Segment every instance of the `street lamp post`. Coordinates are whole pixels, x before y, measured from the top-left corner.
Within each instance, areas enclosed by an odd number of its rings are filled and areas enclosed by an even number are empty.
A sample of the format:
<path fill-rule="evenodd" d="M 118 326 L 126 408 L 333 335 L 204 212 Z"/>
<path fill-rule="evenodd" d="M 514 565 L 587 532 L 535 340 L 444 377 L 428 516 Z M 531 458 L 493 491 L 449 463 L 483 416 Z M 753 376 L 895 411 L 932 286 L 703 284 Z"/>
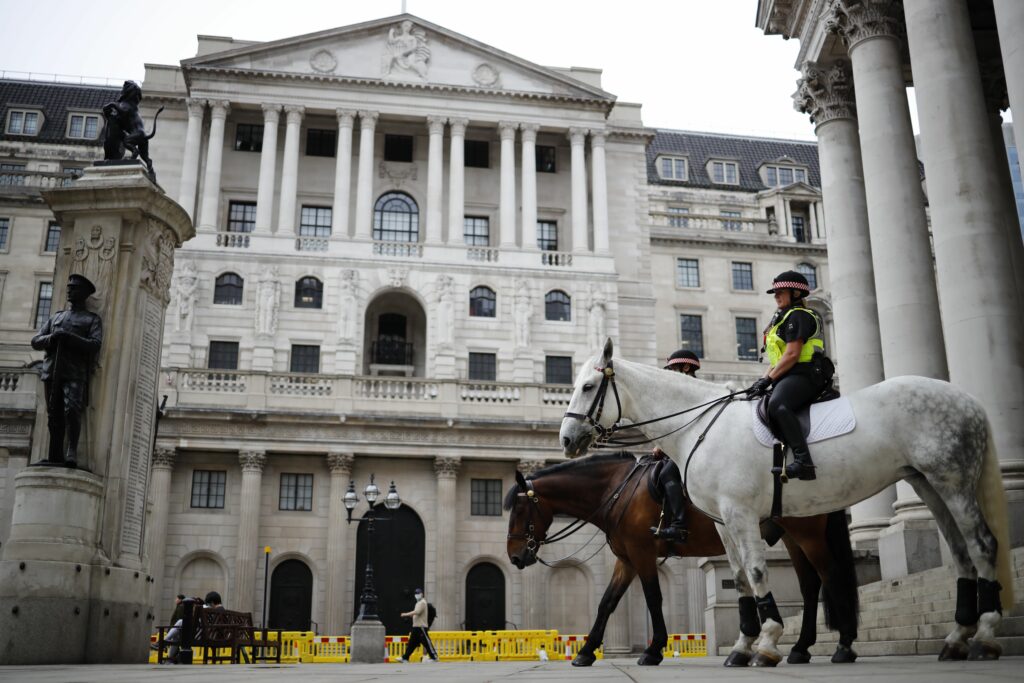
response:
<path fill-rule="evenodd" d="M 354 480 L 350 480 L 350 485 L 342 500 L 347 512 L 347 521 L 350 525 L 354 521 L 367 523 L 367 557 L 364 576 L 364 584 L 360 599 L 358 622 L 379 622 L 379 617 L 377 609 L 378 600 L 374 583 L 374 573 L 372 559 L 372 541 L 375 517 L 374 506 L 381 493 L 374 481 L 375 475 L 371 474 L 370 482 L 364 490 L 364 495 L 369 505 L 368 511 L 363 517 L 353 520 L 352 514 L 359 501 L 359 497 L 355 490 Z M 398 509 L 402 503 L 393 480 L 384 499 L 384 504 L 387 509 L 392 511 Z"/>

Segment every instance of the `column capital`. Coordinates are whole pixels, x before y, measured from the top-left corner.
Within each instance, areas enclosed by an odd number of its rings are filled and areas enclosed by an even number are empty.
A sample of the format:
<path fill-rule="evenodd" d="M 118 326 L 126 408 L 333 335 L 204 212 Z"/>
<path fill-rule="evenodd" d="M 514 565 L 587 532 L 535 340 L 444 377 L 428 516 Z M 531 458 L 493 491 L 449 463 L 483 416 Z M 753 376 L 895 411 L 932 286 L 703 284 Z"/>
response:
<path fill-rule="evenodd" d="M 825 27 L 827 31 L 838 35 L 851 50 L 859 43 L 869 38 L 884 37 L 903 40 L 905 36 L 905 22 L 901 0 L 834 0 L 825 13 L 826 18 Z"/>
<path fill-rule="evenodd" d="M 448 123 L 450 126 L 450 134 L 453 136 L 464 136 L 467 127 L 469 122 L 469 118 L 448 118 Z"/>
<path fill-rule="evenodd" d="M 518 462 L 516 469 L 526 477 L 530 477 L 538 471 L 546 467 L 546 462 L 541 459 L 523 459 Z"/>
<path fill-rule="evenodd" d="M 375 128 L 375 126 L 379 117 L 379 112 L 364 110 L 360 110 L 358 112 L 361 127 L 366 127 L 371 129 Z"/>
<path fill-rule="evenodd" d="M 856 118 L 855 94 L 848 64 L 843 60 L 839 60 L 830 66 L 821 66 L 813 62 L 805 62 L 801 70 L 803 76 L 797 80 L 797 90 L 793 95 L 794 109 L 808 115 L 812 123 L 818 126 L 833 120 Z"/>
<path fill-rule="evenodd" d="M 264 114 L 264 122 L 274 124 L 278 123 L 282 107 L 280 104 L 263 103 L 261 107 Z"/>
<path fill-rule="evenodd" d="M 447 120 L 446 117 L 430 115 L 426 117 L 428 131 L 430 135 L 443 135 L 445 124 Z"/>
<path fill-rule="evenodd" d="M 335 111 L 339 128 L 352 128 L 354 124 L 354 120 L 358 112 L 354 110 L 349 110 L 341 108 L 337 108 Z"/>
<path fill-rule="evenodd" d="M 326 457 L 329 469 L 332 474 L 340 474 L 346 477 L 351 475 L 354 463 L 354 454 L 346 452 L 329 452 Z"/>
<path fill-rule="evenodd" d="M 301 123 L 305 111 L 305 107 L 301 105 L 285 105 L 283 108 L 286 115 L 288 124 Z"/>
<path fill-rule="evenodd" d="M 525 142 L 535 142 L 537 134 L 540 128 L 540 124 L 530 123 L 520 123 L 521 139 Z"/>
<path fill-rule="evenodd" d="M 244 450 L 239 452 L 239 462 L 243 472 L 253 472 L 262 473 L 267 460 L 265 451 L 253 450 Z"/>
<path fill-rule="evenodd" d="M 152 460 L 152 467 L 155 471 L 157 469 L 172 470 L 176 459 L 176 448 L 169 446 L 157 446 L 154 450 Z"/>
<path fill-rule="evenodd" d="M 501 140 L 514 140 L 515 136 L 515 132 L 518 127 L 518 124 L 514 122 L 505 121 L 501 121 L 497 123 Z"/>
<path fill-rule="evenodd" d="M 606 134 L 604 130 L 600 130 L 590 129 L 591 146 L 592 148 L 597 147 L 604 147 L 606 140 Z"/>
<path fill-rule="evenodd" d="M 434 468 L 438 479 L 455 479 L 461 466 L 461 457 L 439 456 L 434 459 Z"/>
<path fill-rule="evenodd" d="M 207 102 L 205 99 L 197 98 L 192 98 L 190 97 L 185 100 L 187 110 L 190 117 L 195 116 L 200 117 L 204 115 L 205 109 Z"/>
<path fill-rule="evenodd" d="M 572 146 L 583 145 L 585 141 L 585 137 L 588 131 L 586 128 L 578 127 L 572 127 L 568 129 L 567 136 Z"/>
<path fill-rule="evenodd" d="M 225 119 L 230 110 L 230 102 L 227 100 L 207 100 L 207 104 L 211 107 L 211 117 L 216 118 Z"/>

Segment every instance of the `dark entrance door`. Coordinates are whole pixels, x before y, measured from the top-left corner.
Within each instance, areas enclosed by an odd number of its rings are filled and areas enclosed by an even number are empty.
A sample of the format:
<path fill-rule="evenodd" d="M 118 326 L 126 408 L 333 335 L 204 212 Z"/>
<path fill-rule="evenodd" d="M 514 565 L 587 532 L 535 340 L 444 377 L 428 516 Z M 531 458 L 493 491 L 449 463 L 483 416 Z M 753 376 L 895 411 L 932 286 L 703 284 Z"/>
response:
<path fill-rule="evenodd" d="M 465 628 L 472 631 L 481 630 L 504 630 L 506 621 L 505 616 L 505 581 L 503 573 L 496 565 L 489 563 L 481 563 L 471 568 L 466 579 L 466 617 Z"/>
<path fill-rule="evenodd" d="M 399 613 L 411 610 L 415 603 L 413 595 L 415 588 L 424 588 L 425 560 L 425 533 L 423 524 L 418 515 L 405 504 L 393 512 L 387 511 L 382 504 L 374 508 L 376 517 L 372 542 L 372 556 L 375 586 L 378 597 L 378 612 L 388 635 L 403 635 L 409 632 L 411 621 L 400 618 Z M 359 523 L 355 573 L 354 617 L 358 615 L 361 595 L 363 587 L 368 546 L 366 529 L 367 523 Z"/>
<path fill-rule="evenodd" d="M 270 596 L 269 627 L 292 631 L 306 631 L 310 629 L 313 579 L 311 571 L 304 562 L 292 559 L 284 561 L 275 568 L 271 576 Z"/>

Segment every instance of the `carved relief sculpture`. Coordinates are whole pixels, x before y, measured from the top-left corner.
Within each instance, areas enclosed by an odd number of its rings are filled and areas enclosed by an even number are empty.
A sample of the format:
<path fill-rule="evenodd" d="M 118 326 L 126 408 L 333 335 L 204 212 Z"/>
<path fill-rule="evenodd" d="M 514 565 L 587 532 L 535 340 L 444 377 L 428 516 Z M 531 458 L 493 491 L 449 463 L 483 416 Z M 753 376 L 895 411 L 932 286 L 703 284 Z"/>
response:
<path fill-rule="evenodd" d="M 104 237 L 102 227 L 97 225 L 91 227 L 89 239 L 79 237 L 76 241 L 72 251 L 72 261 L 71 272 L 83 275 L 93 283 L 99 293 L 93 295 L 96 302 L 95 308 L 102 310 L 104 306 L 105 300 L 112 284 L 114 257 L 117 252 L 117 241 L 115 237 L 109 236 Z"/>
<path fill-rule="evenodd" d="M 396 68 L 413 72 L 421 78 L 426 79 L 430 58 L 430 50 L 427 44 L 427 38 L 425 33 L 421 28 L 414 28 L 412 21 L 405 20 L 400 25 L 391 27 L 388 32 L 384 56 L 382 58 L 382 74 L 386 76 L 391 75 Z"/>
<path fill-rule="evenodd" d="M 172 309 L 174 318 L 174 331 L 190 333 L 192 328 L 195 306 L 197 302 L 197 293 L 198 279 L 195 265 L 190 261 L 185 261 L 176 277 L 176 281 L 174 289 L 174 305 Z"/>
<path fill-rule="evenodd" d="M 404 287 L 408 276 L 408 269 L 400 266 L 394 266 L 388 268 L 386 272 L 386 281 L 388 285 L 394 288 L 399 288 Z"/>
<path fill-rule="evenodd" d="M 532 314 L 532 305 L 529 286 L 526 280 L 520 278 L 516 283 L 516 291 L 514 301 L 514 332 L 515 344 L 517 348 L 528 348 L 530 344 L 530 330 Z"/>
<path fill-rule="evenodd" d="M 446 347 L 452 345 L 454 332 L 454 282 L 452 277 L 448 275 L 440 275 L 437 281 L 437 326 L 439 345 Z"/>
<path fill-rule="evenodd" d="M 276 266 L 269 269 L 263 277 L 259 280 L 257 292 L 257 306 L 255 320 L 255 330 L 258 335 L 269 336 L 276 334 L 278 318 L 278 309 L 280 297 L 280 285 L 278 277 L 278 269 Z"/>
<path fill-rule="evenodd" d="M 595 286 L 592 290 L 588 322 L 588 338 L 591 349 L 595 349 L 602 348 L 607 338 L 606 303 L 604 292 L 599 288 Z"/>
<path fill-rule="evenodd" d="M 339 289 L 339 299 L 340 303 L 338 333 L 338 341 L 349 342 L 354 342 L 356 334 L 358 309 L 358 271 L 351 269 L 346 269 L 341 271 L 341 277 Z"/>

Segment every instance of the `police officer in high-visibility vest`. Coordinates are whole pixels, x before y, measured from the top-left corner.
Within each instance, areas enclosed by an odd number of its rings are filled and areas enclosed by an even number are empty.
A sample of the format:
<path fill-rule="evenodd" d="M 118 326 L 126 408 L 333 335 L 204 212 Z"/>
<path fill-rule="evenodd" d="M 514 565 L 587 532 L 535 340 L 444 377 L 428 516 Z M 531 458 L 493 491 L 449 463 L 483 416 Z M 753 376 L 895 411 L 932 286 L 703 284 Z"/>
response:
<path fill-rule="evenodd" d="M 754 396 L 764 394 L 772 387 L 771 395 L 768 401 L 768 415 L 793 453 L 793 461 L 786 468 L 786 476 L 808 481 L 815 479 L 815 470 L 796 412 L 817 398 L 828 385 L 832 375 L 823 368 L 831 368 L 831 363 L 824 358 L 823 323 L 816 313 L 801 304 L 811 291 L 806 278 L 796 271 L 785 271 L 777 276 L 768 292 L 774 295 L 778 310 L 764 332 L 764 350 L 770 365 L 768 371 L 750 387 L 749 393 Z"/>

